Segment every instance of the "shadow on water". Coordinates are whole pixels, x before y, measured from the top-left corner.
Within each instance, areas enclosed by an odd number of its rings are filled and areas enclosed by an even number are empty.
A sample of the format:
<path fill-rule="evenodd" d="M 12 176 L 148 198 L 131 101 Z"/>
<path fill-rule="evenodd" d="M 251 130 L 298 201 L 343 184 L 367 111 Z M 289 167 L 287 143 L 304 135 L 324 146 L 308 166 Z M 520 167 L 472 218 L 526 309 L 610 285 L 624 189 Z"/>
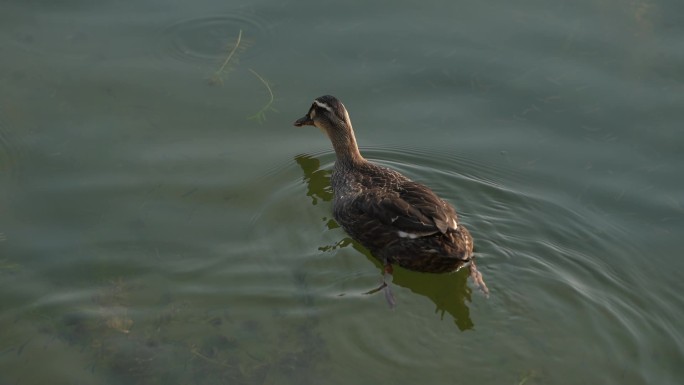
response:
<path fill-rule="evenodd" d="M 415 272 L 395 266 L 392 283 L 410 290 L 415 293 L 428 298 L 436 305 L 435 312 L 443 318 L 445 314 L 449 314 L 458 328 L 462 331 L 474 328 L 474 324 L 470 318 L 470 312 L 466 302 L 470 302 L 472 291 L 467 285 L 468 272 L 464 269 L 456 273 L 448 274 L 432 274 Z M 301 167 L 307 187 L 307 196 L 311 197 L 313 205 L 317 205 L 319 201 L 331 201 L 333 197 L 330 182 L 330 171 L 320 169 L 320 160 L 307 155 L 297 155 L 294 160 Z M 319 247 L 319 250 L 327 252 L 350 246 L 365 256 L 375 265 L 379 272 L 378 278 L 383 270 L 383 265 L 362 246 L 347 236 L 337 243 Z M 333 219 L 325 219 L 327 228 L 331 230 L 340 227 Z"/>

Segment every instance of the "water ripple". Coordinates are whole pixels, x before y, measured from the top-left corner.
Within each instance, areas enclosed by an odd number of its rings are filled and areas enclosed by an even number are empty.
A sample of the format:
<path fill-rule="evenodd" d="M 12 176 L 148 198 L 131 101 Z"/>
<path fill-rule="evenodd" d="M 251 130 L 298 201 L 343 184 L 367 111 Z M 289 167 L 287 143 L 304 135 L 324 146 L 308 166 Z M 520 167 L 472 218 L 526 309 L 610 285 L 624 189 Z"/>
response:
<path fill-rule="evenodd" d="M 456 205 L 463 221 L 473 233 L 480 268 L 493 296 L 488 300 L 474 292 L 465 272 L 445 275 L 423 274 L 396 268 L 393 282 L 399 305 L 394 315 L 386 314 L 382 295 L 370 296 L 362 294 L 379 283 L 381 267 L 377 261 L 350 240 L 331 218 L 329 172 L 335 158 L 332 150 L 310 155 L 299 155 L 287 166 L 274 167 L 259 184 L 270 190 L 261 211 L 253 217 L 254 243 L 260 245 L 263 266 L 280 266 L 272 272 L 280 302 L 293 306 L 286 293 L 293 294 L 292 284 L 283 275 L 306 280 L 306 310 L 345 328 L 343 335 L 332 333 L 326 337 L 346 357 L 360 356 L 384 357 L 393 365 L 421 367 L 448 363 L 441 357 L 431 357 L 429 348 L 421 358 L 416 360 L 415 347 L 405 346 L 408 341 L 396 339 L 396 326 L 416 331 L 427 323 L 443 332 L 424 335 L 425 345 L 443 342 L 447 328 L 465 331 L 481 328 L 491 334 L 502 328 L 519 328 L 523 336 L 518 345 L 537 344 L 551 351 L 560 341 L 548 341 L 538 338 L 536 330 L 549 326 L 538 323 L 553 318 L 557 327 L 579 333 L 583 329 L 611 350 L 632 349 L 639 345 L 639 330 L 649 327 L 639 315 L 642 305 L 632 289 L 639 278 L 629 274 L 610 251 L 622 246 L 628 261 L 629 241 L 616 238 L 615 232 L 604 233 L 600 216 L 588 209 L 564 206 L 559 199 L 524 188 L 526 173 L 498 164 L 428 148 L 362 148 L 366 158 L 395 169 L 430 186 L 439 194 Z M 391 316 L 394 327 L 378 328 L 377 318 Z M 606 331 L 596 327 L 607 319 L 614 320 L 615 330 Z M 526 350 L 512 346 L 518 356 L 526 357 Z M 460 343 L 459 338 L 452 334 L 450 341 Z M 435 315 L 441 324 L 434 324 Z"/>
<path fill-rule="evenodd" d="M 253 14 L 237 12 L 221 15 L 207 15 L 178 21 L 164 30 L 161 34 L 161 40 L 158 54 L 163 57 L 167 57 L 183 62 L 196 63 L 217 62 L 224 59 L 235 43 L 238 36 L 242 30 L 241 48 L 246 48 L 251 45 L 257 40 L 262 40 L 269 32 L 268 23 Z M 260 51 L 259 47 L 251 47 L 243 54 L 250 57 Z"/>

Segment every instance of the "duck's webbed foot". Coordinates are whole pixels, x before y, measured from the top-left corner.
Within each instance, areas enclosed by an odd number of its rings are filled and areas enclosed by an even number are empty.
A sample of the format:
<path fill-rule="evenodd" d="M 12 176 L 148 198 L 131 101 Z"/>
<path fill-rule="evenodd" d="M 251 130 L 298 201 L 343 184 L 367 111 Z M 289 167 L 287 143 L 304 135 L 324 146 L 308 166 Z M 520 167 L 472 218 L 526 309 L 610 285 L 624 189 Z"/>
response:
<path fill-rule="evenodd" d="M 474 260 L 471 261 L 468 267 L 470 272 L 470 276 L 475 284 L 485 296 L 489 297 L 489 291 L 483 279 L 482 275 L 477 268 Z"/>
<path fill-rule="evenodd" d="M 390 263 L 386 263 L 384 267 L 383 273 L 383 277 L 382 282 L 380 286 L 363 294 L 373 294 L 381 290 L 383 290 L 386 299 L 389 305 L 392 309 L 396 306 L 396 302 L 395 298 L 390 286 L 389 287 L 388 281 L 391 282 L 391 277 L 393 269 Z"/>

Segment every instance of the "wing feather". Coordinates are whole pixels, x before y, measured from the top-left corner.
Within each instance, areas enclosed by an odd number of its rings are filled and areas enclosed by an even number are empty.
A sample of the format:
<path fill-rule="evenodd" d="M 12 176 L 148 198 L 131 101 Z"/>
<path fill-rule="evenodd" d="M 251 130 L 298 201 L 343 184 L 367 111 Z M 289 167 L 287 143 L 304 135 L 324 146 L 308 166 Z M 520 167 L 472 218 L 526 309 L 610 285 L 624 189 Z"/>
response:
<path fill-rule="evenodd" d="M 435 234 L 439 232 L 445 233 L 451 228 L 455 228 L 457 221 L 455 210 L 447 203 L 438 197 L 429 188 L 411 181 L 406 181 L 400 185 L 398 189 L 390 192 L 384 189 L 375 189 L 368 192 L 364 199 L 358 200 L 357 208 L 366 214 L 380 221 L 383 225 L 392 227 L 399 231 L 420 236 L 425 236 Z"/>

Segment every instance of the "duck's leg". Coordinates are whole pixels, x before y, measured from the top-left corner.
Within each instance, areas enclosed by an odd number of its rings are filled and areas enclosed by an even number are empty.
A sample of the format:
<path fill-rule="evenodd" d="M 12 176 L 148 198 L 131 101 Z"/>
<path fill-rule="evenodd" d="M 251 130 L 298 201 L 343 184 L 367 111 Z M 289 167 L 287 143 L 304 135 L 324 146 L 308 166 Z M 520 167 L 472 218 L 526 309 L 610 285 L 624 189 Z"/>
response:
<path fill-rule="evenodd" d="M 483 279 L 482 274 L 478 270 L 475 263 L 474 259 L 471 259 L 470 265 L 468 266 L 470 273 L 470 275 L 476 285 L 482 292 L 484 294 L 487 296 L 489 295 L 489 291 Z"/>
<path fill-rule="evenodd" d="M 364 293 L 364 294 L 368 295 L 369 294 L 373 294 L 381 290 L 383 290 L 386 299 L 391 308 L 393 308 L 397 305 L 392 291 L 388 283 L 388 279 L 389 277 L 391 282 L 391 276 L 393 272 L 392 264 L 386 262 L 384 266 L 383 273 L 383 277 L 382 282 L 380 286 L 376 288 Z"/>
<path fill-rule="evenodd" d="M 393 269 L 391 264 L 389 262 L 385 262 L 383 274 L 383 279 L 384 291 L 385 297 L 389 305 L 392 310 L 396 305 L 396 301 L 393 293 L 390 286 L 387 283 L 387 278 L 389 277 L 391 282 L 391 277 L 393 273 Z"/>

